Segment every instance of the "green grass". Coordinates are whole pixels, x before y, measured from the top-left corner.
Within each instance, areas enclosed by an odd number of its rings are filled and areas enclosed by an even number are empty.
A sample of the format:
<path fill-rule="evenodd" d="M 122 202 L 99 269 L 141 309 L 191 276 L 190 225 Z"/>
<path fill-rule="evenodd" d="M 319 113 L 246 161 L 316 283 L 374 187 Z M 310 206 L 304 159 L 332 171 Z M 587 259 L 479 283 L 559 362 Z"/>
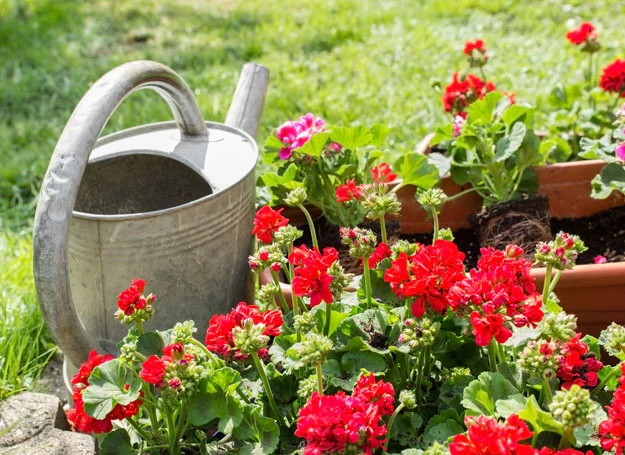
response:
<path fill-rule="evenodd" d="M 177 70 L 193 88 L 206 120 L 224 120 L 242 63 L 252 60 L 270 68 L 271 81 L 259 137 L 261 142 L 279 123 L 307 112 L 316 112 L 331 123 L 385 123 L 393 127 L 388 145 L 395 154 L 411 150 L 425 134 L 446 119 L 440 104 L 440 85 L 445 86 L 454 71 L 466 68 L 461 50 L 466 39 L 484 38 L 489 50 L 488 76 L 503 90 L 516 91 L 518 100 L 544 107 L 547 95 L 556 82 L 580 81 L 585 67 L 584 56 L 563 38 L 568 29 L 588 19 L 598 26 L 603 49 L 600 58 L 603 65 L 624 53 L 625 36 L 622 31 L 625 15 L 621 0 L 454 0 L 323 0 L 304 2 L 293 0 L 118 0 L 81 2 L 66 0 L 0 0 L 0 171 L 0 231 L 5 231 L 0 257 L 3 270 L 8 266 L 22 268 L 23 280 L 4 273 L 0 277 L 0 287 L 20 323 L 38 333 L 36 312 L 27 252 L 35 198 L 54 146 L 75 105 L 91 84 L 111 67 L 135 59 L 155 59 Z M 104 133 L 135 125 L 171 118 L 165 103 L 152 93 L 138 93 L 125 102 L 111 119 Z M 35 308 L 19 314 L 15 308 Z M 22 329 L 13 321 L 15 332 Z M 10 350 L 18 350 L 17 340 Z"/>
<path fill-rule="evenodd" d="M 31 238 L 27 235 L 10 235 L 2 234 L 0 238 L 0 256 L 2 260 L 2 268 L 0 268 L 0 322 L 0 400 L 30 387 L 39 376 L 48 360 L 56 351 L 41 317 L 33 285 L 32 268 Z"/>

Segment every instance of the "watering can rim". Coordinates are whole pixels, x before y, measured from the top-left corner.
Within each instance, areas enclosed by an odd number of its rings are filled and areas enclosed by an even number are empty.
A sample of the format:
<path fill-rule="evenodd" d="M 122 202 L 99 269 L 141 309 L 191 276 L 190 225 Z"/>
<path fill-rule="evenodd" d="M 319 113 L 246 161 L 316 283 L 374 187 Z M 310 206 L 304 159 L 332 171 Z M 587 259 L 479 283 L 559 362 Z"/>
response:
<path fill-rule="evenodd" d="M 221 195 L 235 186 L 254 172 L 257 165 L 259 154 L 259 148 L 256 140 L 242 129 L 217 122 L 205 121 L 207 128 L 226 131 L 240 135 L 244 139 L 251 145 L 251 150 L 256 156 L 252 166 L 236 181 L 210 194 L 186 203 L 163 209 L 145 212 L 126 214 L 96 214 L 72 210 L 72 217 L 81 219 L 99 221 L 125 221 L 151 218 L 167 214 L 172 212 L 190 208 L 215 198 Z M 165 121 L 141 125 L 114 132 L 98 139 L 95 146 L 94 150 L 103 145 L 138 134 L 178 128 L 175 121 Z M 178 161 L 187 166 L 189 165 L 175 156 L 167 156 L 171 159 Z M 183 135 L 182 137 L 200 142 L 193 136 Z M 108 158 L 97 158 L 91 162 L 99 162 L 104 161 Z M 208 140 L 204 137 L 201 142 Z M 208 141 L 210 144 L 210 135 Z M 154 154 L 160 156 L 164 155 Z"/>

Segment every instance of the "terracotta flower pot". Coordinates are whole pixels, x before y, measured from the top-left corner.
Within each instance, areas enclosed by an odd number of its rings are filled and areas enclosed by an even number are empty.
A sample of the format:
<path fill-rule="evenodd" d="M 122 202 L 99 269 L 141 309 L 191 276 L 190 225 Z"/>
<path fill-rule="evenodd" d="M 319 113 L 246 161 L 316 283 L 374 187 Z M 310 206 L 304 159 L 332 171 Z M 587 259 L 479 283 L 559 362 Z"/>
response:
<path fill-rule="evenodd" d="M 581 265 L 563 273 L 556 290 L 562 306 L 565 310 L 578 316 L 579 330 L 585 333 L 596 335 L 613 321 L 625 325 L 625 263 Z M 575 218 L 588 216 L 625 204 L 624 196 L 616 193 L 604 200 L 597 200 L 590 197 L 592 178 L 599 173 L 605 162 L 597 160 L 555 164 L 536 169 L 540 183 L 539 193 L 549 196 L 550 214 L 552 218 Z M 432 222 L 426 219 L 426 213 L 418 204 L 414 197 L 416 187 L 407 186 L 397 191 L 402 205 L 400 216 L 400 226 L 403 234 L 429 233 L 432 229 Z M 454 230 L 470 227 L 468 216 L 480 210 L 482 202 L 480 197 L 473 193 L 469 193 L 445 205 L 439 218 L 441 227 L 448 227 Z M 441 188 L 450 196 L 468 188 L 459 186 L 452 181 L 450 177 L 444 177 L 441 181 Z M 544 281 L 545 268 L 536 268 L 531 271 L 540 290 Z"/>

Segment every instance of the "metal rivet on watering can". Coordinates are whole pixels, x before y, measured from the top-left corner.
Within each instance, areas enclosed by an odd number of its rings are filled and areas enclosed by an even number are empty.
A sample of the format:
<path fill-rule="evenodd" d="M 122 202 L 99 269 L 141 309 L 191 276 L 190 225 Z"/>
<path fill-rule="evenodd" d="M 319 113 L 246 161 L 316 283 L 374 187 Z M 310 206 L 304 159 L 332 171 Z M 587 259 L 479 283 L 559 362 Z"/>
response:
<path fill-rule="evenodd" d="M 117 295 L 135 278 L 146 279 L 148 290 L 157 294 L 156 317 L 148 323 L 147 328 L 166 329 L 185 319 L 193 319 L 202 333 L 212 313 L 227 312 L 234 304 L 249 297 L 247 257 L 250 249 L 255 197 L 255 167 L 258 155 L 257 145 L 250 135 L 256 135 L 268 81 L 268 70 L 257 65 L 245 65 L 225 125 L 204 121 L 189 87 L 173 70 L 154 62 L 138 60 L 113 69 L 94 84 L 75 109 L 56 146 L 41 188 L 34 226 L 34 274 L 39 299 L 45 319 L 57 343 L 75 366 L 85 361 L 91 348 L 100 350 L 124 337 L 125 329 L 113 316 L 117 306 Z M 118 105 L 131 93 L 142 88 L 152 88 L 167 101 L 176 120 L 132 128 L 98 139 L 100 132 Z"/>

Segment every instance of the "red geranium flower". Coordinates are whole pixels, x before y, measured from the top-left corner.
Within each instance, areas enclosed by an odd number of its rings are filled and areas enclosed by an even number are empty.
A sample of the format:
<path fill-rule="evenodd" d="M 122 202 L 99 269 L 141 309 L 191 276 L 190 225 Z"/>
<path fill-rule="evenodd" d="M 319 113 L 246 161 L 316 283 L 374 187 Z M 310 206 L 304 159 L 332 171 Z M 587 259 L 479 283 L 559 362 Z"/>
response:
<path fill-rule="evenodd" d="M 604 450 L 609 451 L 615 450 L 616 455 L 623 455 L 625 447 L 625 364 L 621 364 L 621 375 L 619 379 L 619 387 L 615 392 L 611 405 L 606 407 L 608 414 L 608 419 L 599 423 L 599 434 L 601 438 L 601 445 Z"/>
<path fill-rule="evenodd" d="M 487 51 L 486 50 L 484 42 L 482 39 L 478 39 L 474 41 L 467 41 L 465 44 L 463 52 L 466 55 L 471 55 L 471 53 L 475 50 L 483 54 Z"/>
<path fill-rule="evenodd" d="M 583 22 L 578 29 L 574 29 L 567 32 L 566 37 L 569 42 L 574 45 L 579 45 L 583 44 L 587 40 L 597 40 L 597 35 L 596 30 L 592 23 L 588 22 Z"/>
<path fill-rule="evenodd" d="M 386 183 L 390 183 L 396 180 L 397 175 L 393 173 L 390 166 L 386 163 L 381 164 L 371 169 L 371 172 L 373 176 L 374 182 L 379 184 Z"/>
<path fill-rule="evenodd" d="M 512 335 L 511 331 L 504 327 L 504 318 L 502 314 L 497 314 L 481 315 L 475 311 L 470 314 L 470 320 L 473 327 L 472 333 L 476 338 L 476 345 L 484 347 L 488 345 L 493 337 L 500 343 L 505 343 Z"/>
<path fill-rule="evenodd" d="M 145 287 L 145 280 L 139 279 L 134 279 L 130 287 L 127 289 L 121 292 L 118 298 L 118 306 L 121 311 L 123 311 L 126 316 L 130 316 L 138 309 L 142 309 L 146 307 L 147 303 L 146 299 L 142 297 L 142 293 Z"/>
<path fill-rule="evenodd" d="M 455 436 L 449 446 L 451 455 L 534 455 L 534 450 L 530 444 L 522 444 L 521 442 L 533 436 L 533 432 L 529 430 L 527 424 L 516 415 L 512 414 L 502 424 L 492 417 L 482 416 L 465 418 L 465 423 L 468 427 L 467 434 L 459 434 Z"/>
<path fill-rule="evenodd" d="M 268 310 L 261 313 L 257 306 L 251 305 L 241 302 L 228 315 L 214 315 L 211 319 L 206 333 L 205 342 L 207 349 L 229 360 L 233 358 L 236 360 L 244 360 L 248 357 L 239 351 L 235 346 L 232 332 L 235 327 L 242 327 L 245 320 L 252 319 L 255 325 L 262 323 L 266 326 L 263 335 L 275 337 L 279 335 L 283 323 L 282 316 L 279 310 Z M 259 350 L 258 354 L 261 359 L 268 355 L 268 350 L 264 348 Z"/>
<path fill-rule="evenodd" d="M 330 287 L 333 278 L 321 268 L 316 268 L 311 265 L 295 269 L 296 274 L 292 282 L 292 288 L 294 295 L 299 297 L 306 296 L 310 298 L 310 304 L 312 308 L 323 301 L 330 304 L 333 300 L 333 296 Z"/>
<path fill-rule="evenodd" d="M 345 184 L 342 184 L 337 187 L 336 192 L 337 201 L 340 203 L 347 202 L 353 200 L 357 200 L 363 197 L 364 193 L 360 185 L 356 185 L 355 179 L 348 179 Z"/>
<path fill-rule="evenodd" d="M 618 93 L 620 97 L 625 97 L 625 60 L 621 59 L 616 59 L 615 61 L 603 68 L 600 80 L 599 85 L 604 91 Z"/>
<path fill-rule="evenodd" d="M 559 360 L 559 368 L 557 372 L 557 377 L 562 383 L 562 388 L 568 390 L 574 383 L 580 387 L 594 388 L 599 383 L 597 374 L 603 367 L 603 363 L 596 359 L 594 353 L 589 352 L 589 348 L 581 339 L 581 333 L 578 333 L 574 338 L 562 344 Z"/>
<path fill-rule="evenodd" d="M 161 359 L 155 355 L 152 355 L 145 360 L 142 366 L 140 373 L 140 377 L 145 381 L 151 384 L 158 386 L 161 382 L 166 370 L 166 363 Z"/>
<path fill-rule="evenodd" d="M 375 269 L 378 263 L 387 258 L 391 257 L 392 252 L 386 243 L 381 242 L 376 248 L 372 254 L 369 258 L 369 269 Z"/>
<path fill-rule="evenodd" d="M 453 114 L 464 111 L 470 104 L 479 99 L 481 99 L 488 93 L 496 89 L 494 83 L 487 81 L 483 81 L 481 78 L 470 73 L 462 80 L 460 73 L 454 73 L 451 83 L 445 88 L 445 92 L 442 97 L 444 110 Z"/>
<path fill-rule="evenodd" d="M 373 403 L 377 406 L 378 410 L 381 415 L 391 415 L 394 411 L 394 389 L 392 384 L 381 380 L 376 382 L 374 374 L 369 372 L 369 375 L 361 375 L 356 384 L 352 396 L 355 397 L 361 397 L 369 402 Z"/>
<path fill-rule="evenodd" d="M 254 221 L 254 227 L 251 233 L 257 235 L 258 240 L 264 243 L 268 244 L 272 242 L 273 233 L 277 231 L 281 227 L 285 226 L 289 223 L 288 219 L 281 215 L 282 209 L 275 210 L 268 206 L 265 206 L 257 211 Z"/>

